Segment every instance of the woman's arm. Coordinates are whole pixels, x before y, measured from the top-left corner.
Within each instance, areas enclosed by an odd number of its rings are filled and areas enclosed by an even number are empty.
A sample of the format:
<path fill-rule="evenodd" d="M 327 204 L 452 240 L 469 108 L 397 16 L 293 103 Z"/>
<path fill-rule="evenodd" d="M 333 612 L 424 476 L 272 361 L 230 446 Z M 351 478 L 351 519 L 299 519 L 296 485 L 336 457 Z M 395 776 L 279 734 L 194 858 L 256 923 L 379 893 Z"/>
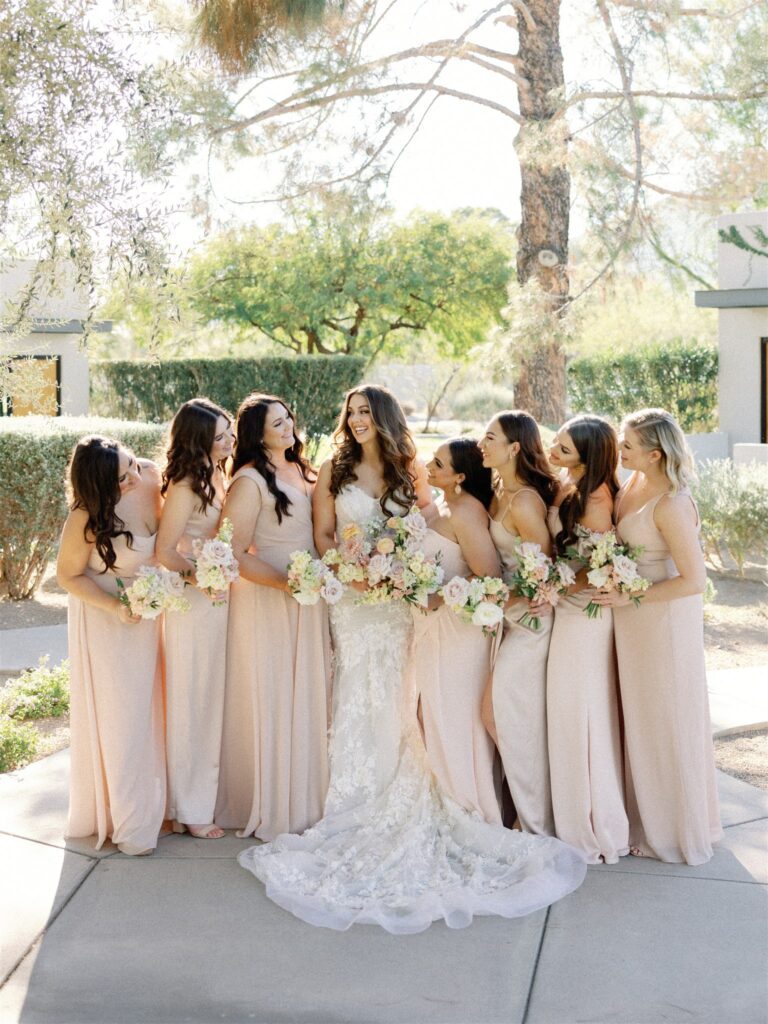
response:
<path fill-rule="evenodd" d="M 114 614 L 124 623 L 137 622 L 141 619 L 131 614 L 130 609 L 121 602 L 117 596 L 107 593 L 85 572 L 94 544 L 86 540 L 84 531 L 88 521 L 88 516 L 84 509 L 75 509 L 69 513 L 61 535 L 57 565 L 57 580 L 60 586 L 69 593 L 88 604 Z"/>
<path fill-rule="evenodd" d="M 330 493 L 331 470 L 331 460 L 327 459 L 321 466 L 312 496 L 313 531 L 315 547 L 321 557 L 331 548 L 335 547 L 335 527 L 336 517 L 334 496 Z"/>
<path fill-rule="evenodd" d="M 200 499 L 188 485 L 183 483 L 171 483 L 167 492 L 159 527 L 156 545 L 156 552 L 158 559 L 167 569 L 181 573 L 192 582 L 194 579 L 194 562 L 178 552 L 177 547 L 196 505 L 200 503 Z"/>
<path fill-rule="evenodd" d="M 519 533 L 521 541 L 538 544 L 541 548 L 542 552 L 548 556 L 552 554 L 552 541 L 546 519 L 546 511 L 541 501 L 528 491 L 518 495 L 511 503 L 503 519 L 503 525 L 512 533 Z"/>
<path fill-rule="evenodd" d="M 464 506 L 458 513 L 454 512 L 451 518 L 457 541 L 460 545 L 463 556 L 473 574 L 479 577 L 488 576 L 501 577 L 501 568 L 499 557 L 489 532 L 487 514 L 481 503 L 477 501 L 477 505 Z"/>
<path fill-rule="evenodd" d="M 288 590 L 287 574 L 277 569 L 249 551 L 255 528 L 262 505 L 261 492 L 257 483 L 244 475 L 235 480 L 229 488 L 222 513 L 222 518 L 229 518 L 233 527 L 232 550 L 239 563 L 241 576 L 251 582 L 281 590 Z"/>

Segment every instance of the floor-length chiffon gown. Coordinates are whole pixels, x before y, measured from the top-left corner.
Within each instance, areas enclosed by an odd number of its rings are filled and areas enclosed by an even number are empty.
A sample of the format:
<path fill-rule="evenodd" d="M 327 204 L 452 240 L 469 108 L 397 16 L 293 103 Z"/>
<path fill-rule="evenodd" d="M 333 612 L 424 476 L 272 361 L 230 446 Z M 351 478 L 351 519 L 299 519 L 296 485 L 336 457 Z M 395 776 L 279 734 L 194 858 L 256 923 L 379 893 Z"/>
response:
<path fill-rule="evenodd" d="M 549 774 L 546 709 L 546 668 L 553 619 L 551 615 L 541 615 L 539 630 L 519 622 L 527 610 L 527 603 L 519 602 L 510 606 L 505 613 L 504 632 L 493 666 L 492 702 L 498 745 L 507 782 L 521 829 L 526 832 L 542 835 L 554 835 Z M 533 488 L 521 488 L 508 503 L 499 519 L 490 519 L 490 533 L 505 572 L 516 567 L 515 547 L 520 541 L 519 535 L 508 530 L 502 523 L 511 503 L 523 490 L 538 495 Z"/>
<path fill-rule="evenodd" d="M 617 655 L 625 731 L 626 779 L 631 846 L 662 861 L 695 865 L 705 863 L 712 857 L 712 844 L 722 837 L 705 669 L 703 637 L 703 601 L 699 594 L 662 602 L 633 604 L 614 609 Z M 643 549 L 637 562 L 640 574 L 655 583 L 678 575 L 666 541 L 655 525 L 653 515 L 661 494 L 634 512 L 622 514 L 621 505 L 633 478 L 622 489 L 616 504 L 617 533 L 623 542 Z"/>
<path fill-rule="evenodd" d="M 67 835 L 73 837 L 97 836 L 97 850 L 109 838 L 126 852 L 134 854 L 155 848 L 166 810 L 166 771 L 164 747 L 162 637 L 161 618 L 123 624 L 113 612 L 91 605 L 69 594 L 68 637 L 71 683 L 71 751 L 70 802 Z M 134 535 L 131 548 L 123 535 L 112 540 L 118 562 L 104 574 L 104 564 L 94 547 L 85 574 L 105 592 L 118 597 L 118 577 L 128 588 L 141 565 L 156 565 L 155 536 Z"/>
<path fill-rule="evenodd" d="M 501 824 L 501 817 L 493 779 L 494 745 L 483 724 L 481 716 L 482 697 L 489 679 L 492 638 L 484 635 L 480 627 L 464 621 L 445 605 L 433 612 L 414 611 L 414 642 L 408 670 L 413 676 L 412 685 L 419 694 L 428 762 L 443 792 L 460 806 L 489 822 Z M 471 573 L 458 543 L 429 528 L 424 539 L 424 552 L 431 558 L 439 555 L 446 582 L 455 576 L 468 577 Z"/>
<path fill-rule="evenodd" d="M 226 664 L 227 604 L 214 605 L 209 597 L 196 587 L 187 587 L 184 592 L 191 606 L 187 613 L 170 612 L 166 614 L 166 733 L 168 772 L 168 816 L 182 823 L 207 824 L 213 821 L 218 784 Z M 194 541 L 211 538 L 217 532 L 221 509 L 216 503 L 207 506 L 205 513 L 198 505 L 188 520 L 177 548 L 181 554 L 193 557 Z"/>
<path fill-rule="evenodd" d="M 303 831 L 322 817 L 328 782 L 327 739 L 331 664 L 327 609 L 323 602 L 310 606 L 298 604 L 289 592 L 239 579 L 230 586 L 226 680 L 218 798 L 215 819 L 221 827 L 241 829 L 243 835 L 269 840 L 282 833 Z M 293 551 L 314 550 L 310 495 L 280 480 L 277 485 L 290 494 L 290 514 L 277 521 L 276 502 L 260 472 L 246 466 L 235 474 L 233 481 L 246 476 L 260 490 L 261 506 L 251 545 L 261 559 L 284 572 Z"/>
<path fill-rule="evenodd" d="M 578 853 L 555 839 L 526 835 L 489 824 L 463 810 L 442 792 L 428 764 L 416 716 L 417 693 L 403 672 L 412 632 L 411 608 L 402 603 L 361 606 L 350 593 L 331 610 L 335 649 L 334 710 L 331 740 L 331 780 L 324 818 L 302 835 L 283 835 L 273 842 L 241 852 L 239 863 L 260 878 L 272 900 L 306 922 L 344 931 L 354 923 L 377 923 L 391 933 L 419 933 L 441 917 L 453 928 L 468 926 L 475 914 L 496 914 L 507 917 L 521 916 L 551 903 L 578 887 L 587 869 Z M 384 519 L 378 500 L 355 485 L 346 484 L 336 499 L 337 532 L 348 523 Z"/>
<path fill-rule="evenodd" d="M 591 618 L 584 612 L 590 597 L 583 592 L 561 598 L 555 609 L 547 672 L 547 709 L 551 788 L 556 835 L 580 850 L 590 864 L 616 862 L 629 851 L 628 822 L 624 802 L 623 772 L 612 609 L 604 607 L 601 615 Z M 549 509 L 548 522 L 553 539 L 562 529 L 558 508 Z"/>

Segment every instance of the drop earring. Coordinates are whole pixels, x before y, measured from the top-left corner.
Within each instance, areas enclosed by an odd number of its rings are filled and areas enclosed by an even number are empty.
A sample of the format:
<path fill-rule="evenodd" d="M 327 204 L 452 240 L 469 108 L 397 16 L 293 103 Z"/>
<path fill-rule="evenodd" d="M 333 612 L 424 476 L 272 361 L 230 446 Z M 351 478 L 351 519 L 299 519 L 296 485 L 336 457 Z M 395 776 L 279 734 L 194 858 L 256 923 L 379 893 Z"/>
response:
<path fill-rule="evenodd" d="M 459 496 L 462 492 L 461 484 L 457 483 L 454 488 L 454 496 Z"/>

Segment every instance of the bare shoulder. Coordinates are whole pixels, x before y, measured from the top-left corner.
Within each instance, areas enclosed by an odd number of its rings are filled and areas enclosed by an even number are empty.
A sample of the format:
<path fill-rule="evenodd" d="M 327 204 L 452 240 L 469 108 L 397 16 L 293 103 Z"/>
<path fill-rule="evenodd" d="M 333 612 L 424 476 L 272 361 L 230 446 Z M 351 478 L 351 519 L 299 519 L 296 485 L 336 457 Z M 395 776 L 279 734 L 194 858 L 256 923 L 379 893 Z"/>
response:
<path fill-rule="evenodd" d="M 68 546 L 80 543 L 84 545 L 92 545 L 94 541 L 92 537 L 88 536 L 87 529 L 89 517 L 87 511 L 82 508 L 74 508 L 69 511 L 62 530 L 62 542 Z"/>
<path fill-rule="evenodd" d="M 589 502 L 594 503 L 595 507 L 604 507 L 613 508 L 614 497 L 610 489 L 607 484 L 604 483 L 589 495 Z"/>
<path fill-rule="evenodd" d="M 327 487 L 329 485 L 331 477 L 333 462 L 332 458 L 329 457 L 324 460 L 317 471 L 317 485 L 323 484 Z"/>
<path fill-rule="evenodd" d="M 515 511 L 519 509 L 522 514 L 529 515 L 534 514 L 540 516 L 546 515 L 546 506 L 543 500 L 536 491 L 525 488 L 518 493 L 511 504 L 511 510 Z"/>
<path fill-rule="evenodd" d="M 462 501 L 459 505 L 452 510 L 451 517 L 457 526 L 475 529 L 479 527 L 488 528 L 488 513 L 482 503 L 471 495 L 467 495 L 467 500 Z"/>
<path fill-rule="evenodd" d="M 697 524 L 698 518 L 696 506 L 690 494 L 684 493 L 663 495 L 658 501 L 653 511 L 655 524 L 660 527 L 679 528 Z"/>

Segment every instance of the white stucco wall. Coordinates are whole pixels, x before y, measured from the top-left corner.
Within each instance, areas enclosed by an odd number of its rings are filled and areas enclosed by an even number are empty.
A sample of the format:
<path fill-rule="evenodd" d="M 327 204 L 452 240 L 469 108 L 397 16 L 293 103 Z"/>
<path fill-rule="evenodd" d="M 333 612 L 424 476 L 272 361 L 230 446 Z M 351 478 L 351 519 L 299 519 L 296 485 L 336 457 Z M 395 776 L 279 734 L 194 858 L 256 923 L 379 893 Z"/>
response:
<path fill-rule="evenodd" d="M 718 384 L 720 429 L 728 433 L 731 444 L 760 441 L 761 379 L 760 338 L 768 336 L 768 308 L 719 309 L 719 377 Z"/>

